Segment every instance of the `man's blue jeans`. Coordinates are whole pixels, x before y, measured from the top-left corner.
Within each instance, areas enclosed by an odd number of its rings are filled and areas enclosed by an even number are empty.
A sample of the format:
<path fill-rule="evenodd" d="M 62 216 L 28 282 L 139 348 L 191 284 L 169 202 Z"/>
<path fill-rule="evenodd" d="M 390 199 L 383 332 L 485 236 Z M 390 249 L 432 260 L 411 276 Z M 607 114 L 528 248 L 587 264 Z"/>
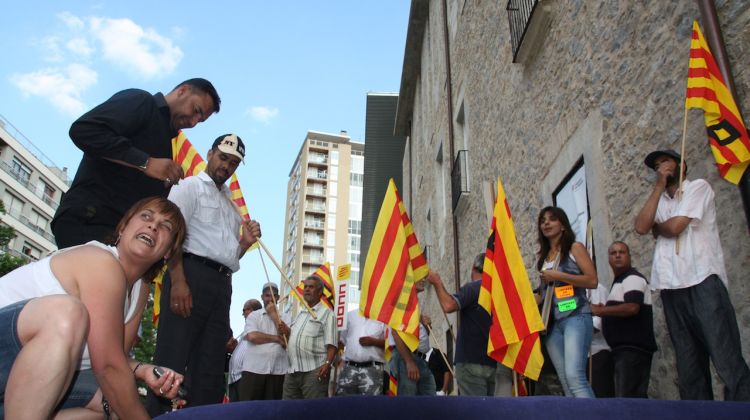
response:
<path fill-rule="evenodd" d="M 398 386 L 397 396 L 401 396 L 428 395 L 432 396 L 436 395 L 436 386 L 434 378 L 425 360 L 415 355 L 412 356 L 419 370 L 419 379 L 416 383 L 408 378 L 406 364 L 404 360 L 397 351 L 394 351 L 391 360 L 391 369 L 395 369 Z"/>
<path fill-rule="evenodd" d="M 566 396 L 570 396 L 586 398 L 594 398 L 594 393 L 586 377 L 587 358 L 591 342 L 593 329 L 591 313 L 585 313 L 570 316 L 561 320 L 555 320 L 553 327 L 548 333 L 546 339 L 546 349 L 555 368 Z"/>
<path fill-rule="evenodd" d="M 740 339 L 735 313 L 726 288 L 717 275 L 711 275 L 702 282 L 694 286 L 682 289 L 662 290 L 661 295 L 667 325 L 675 352 L 680 395 L 681 399 L 692 400 L 713 400 L 713 395 L 709 363 L 709 356 L 726 387 L 724 400 L 750 401 L 750 370 L 742 355 Z"/>

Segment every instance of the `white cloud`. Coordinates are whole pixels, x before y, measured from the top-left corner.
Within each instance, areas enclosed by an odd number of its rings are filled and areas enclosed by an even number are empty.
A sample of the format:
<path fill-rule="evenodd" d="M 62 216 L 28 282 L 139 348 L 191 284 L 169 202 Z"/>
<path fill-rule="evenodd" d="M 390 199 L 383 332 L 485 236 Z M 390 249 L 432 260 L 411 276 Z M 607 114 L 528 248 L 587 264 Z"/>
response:
<path fill-rule="evenodd" d="M 94 48 L 90 44 L 86 38 L 82 37 L 77 37 L 69 40 L 66 44 L 66 48 L 77 55 L 84 57 L 90 57 L 94 51 Z"/>
<path fill-rule="evenodd" d="M 14 74 L 10 80 L 22 91 L 25 96 L 38 96 L 46 99 L 56 108 L 67 115 L 78 116 L 87 109 L 81 98 L 82 93 L 97 82 L 97 73 L 85 65 L 77 64 L 72 64 L 64 68 L 49 68 L 25 74 Z"/>
<path fill-rule="evenodd" d="M 271 120 L 278 116 L 279 110 L 275 108 L 264 106 L 255 106 L 247 109 L 246 113 L 256 120 L 265 124 L 269 124 Z"/>
<path fill-rule="evenodd" d="M 172 40 L 161 35 L 152 29 L 145 29 L 129 19 L 116 19 L 96 17 L 91 17 L 89 21 L 90 30 L 95 39 L 100 42 L 104 58 L 114 64 L 143 77 L 150 78 L 172 73 L 183 57 L 183 53 L 181 49 L 173 44 Z"/>
<path fill-rule="evenodd" d="M 60 41 L 59 37 L 55 36 L 48 36 L 37 40 L 33 40 L 31 45 L 37 45 L 43 50 L 44 54 L 42 57 L 43 61 L 57 63 L 62 62 L 64 58 L 64 54 L 62 49 L 60 46 Z"/>
<path fill-rule="evenodd" d="M 58 19 L 60 19 L 69 29 L 73 30 L 77 30 L 79 31 L 85 29 L 85 24 L 84 20 L 74 15 L 69 12 L 62 12 L 57 15 Z"/>

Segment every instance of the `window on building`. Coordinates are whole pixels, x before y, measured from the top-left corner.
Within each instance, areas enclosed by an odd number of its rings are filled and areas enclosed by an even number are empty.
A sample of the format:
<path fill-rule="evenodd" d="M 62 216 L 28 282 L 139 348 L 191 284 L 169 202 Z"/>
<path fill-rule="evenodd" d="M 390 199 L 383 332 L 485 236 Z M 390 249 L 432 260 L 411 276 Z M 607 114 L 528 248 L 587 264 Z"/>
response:
<path fill-rule="evenodd" d="M 339 151 L 335 150 L 333 152 L 332 150 L 330 155 L 331 159 L 331 165 L 338 165 L 339 161 Z"/>
<path fill-rule="evenodd" d="M 351 152 L 353 153 L 351 157 L 351 172 L 356 173 L 364 173 L 364 156 L 359 156 L 354 154 L 357 152 Z"/>
<path fill-rule="evenodd" d="M 333 247 L 330 247 L 326 248 L 326 261 L 331 262 L 333 262 L 335 259 L 335 248 Z"/>
<path fill-rule="evenodd" d="M 351 173 L 350 176 L 350 186 L 357 186 L 362 187 L 363 185 L 363 179 L 364 175 L 360 173 Z"/>
<path fill-rule="evenodd" d="M 334 247 L 336 243 L 336 237 L 335 230 L 328 230 L 327 233 L 327 246 L 332 247 Z"/>
<path fill-rule="evenodd" d="M 361 235 L 361 220 L 349 220 L 348 223 L 348 233 L 351 234 Z"/>
<path fill-rule="evenodd" d="M 558 187 L 553 193 L 553 201 L 554 205 L 563 209 L 568 217 L 572 228 L 575 233 L 577 241 L 584 243 L 591 252 L 593 252 L 593 232 L 589 231 L 588 226 L 590 222 L 589 202 L 587 192 L 587 183 L 585 175 L 585 166 L 582 159 L 574 167 L 574 168 L 563 180 Z"/>
<path fill-rule="evenodd" d="M 12 172 L 15 178 L 20 182 L 24 184 L 28 184 L 31 173 L 31 169 L 17 158 L 14 156 L 12 163 Z"/>
<path fill-rule="evenodd" d="M 337 183 L 338 182 L 332 181 L 328 183 L 329 196 L 334 197 L 338 196 L 337 195 L 337 191 L 338 187 Z"/>
<path fill-rule="evenodd" d="M 22 253 L 35 260 L 37 260 L 41 257 L 42 251 L 38 248 L 33 246 L 27 242 L 25 241 L 22 247 Z"/>
<path fill-rule="evenodd" d="M 338 166 L 332 166 L 330 169 L 329 173 L 330 175 L 330 180 L 335 181 L 339 180 L 338 179 Z"/>
<path fill-rule="evenodd" d="M 38 212 L 37 211 L 32 209 L 29 219 L 31 223 L 39 228 L 43 231 L 45 231 L 49 222 L 48 219 L 43 216 Z"/>
<path fill-rule="evenodd" d="M 4 203 L 7 213 L 15 217 L 18 217 L 22 215 L 23 209 L 25 203 L 20 199 L 6 190 L 5 192 Z"/>

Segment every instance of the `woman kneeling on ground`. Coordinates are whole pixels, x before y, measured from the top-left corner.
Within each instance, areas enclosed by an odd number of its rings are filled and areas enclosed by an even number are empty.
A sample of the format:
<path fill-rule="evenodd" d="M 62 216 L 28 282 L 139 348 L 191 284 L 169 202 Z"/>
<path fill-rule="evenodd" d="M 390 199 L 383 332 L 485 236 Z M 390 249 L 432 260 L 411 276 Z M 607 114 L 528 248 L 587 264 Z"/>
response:
<path fill-rule="evenodd" d="M 114 246 L 108 246 L 96 241 L 59 251 L 46 258 L 19 268 L 0 279 L 0 393 L 0 411 L 6 418 L 99 417 L 110 409 L 121 418 L 133 419 L 148 418 L 137 391 L 136 380 L 140 380 L 165 398 L 175 398 L 183 377 L 169 369 L 161 368 L 164 374 L 158 379 L 153 372 L 154 366 L 129 359 L 127 354 L 134 342 L 149 290 L 148 284 L 174 252 L 182 247 L 185 235 L 185 223 L 178 207 L 164 198 L 153 197 L 139 201 L 126 213 L 115 230 L 118 236 Z"/>

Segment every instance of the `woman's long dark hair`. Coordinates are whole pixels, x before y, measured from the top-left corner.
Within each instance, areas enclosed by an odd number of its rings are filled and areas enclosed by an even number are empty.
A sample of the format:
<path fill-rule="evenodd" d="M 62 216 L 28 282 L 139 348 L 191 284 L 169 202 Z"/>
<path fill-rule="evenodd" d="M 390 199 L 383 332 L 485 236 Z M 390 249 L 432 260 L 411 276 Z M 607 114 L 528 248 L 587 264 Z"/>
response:
<path fill-rule="evenodd" d="M 575 240 L 575 235 L 565 212 L 560 207 L 549 206 L 542 209 L 539 214 L 537 221 L 538 237 L 538 242 L 540 247 L 538 255 L 537 270 L 541 270 L 545 260 L 551 248 L 550 242 L 543 234 L 541 227 L 542 220 L 546 213 L 551 213 L 551 216 L 561 222 L 563 229 L 562 235 L 560 241 L 560 263 L 564 262 L 568 257 L 571 248 Z"/>

